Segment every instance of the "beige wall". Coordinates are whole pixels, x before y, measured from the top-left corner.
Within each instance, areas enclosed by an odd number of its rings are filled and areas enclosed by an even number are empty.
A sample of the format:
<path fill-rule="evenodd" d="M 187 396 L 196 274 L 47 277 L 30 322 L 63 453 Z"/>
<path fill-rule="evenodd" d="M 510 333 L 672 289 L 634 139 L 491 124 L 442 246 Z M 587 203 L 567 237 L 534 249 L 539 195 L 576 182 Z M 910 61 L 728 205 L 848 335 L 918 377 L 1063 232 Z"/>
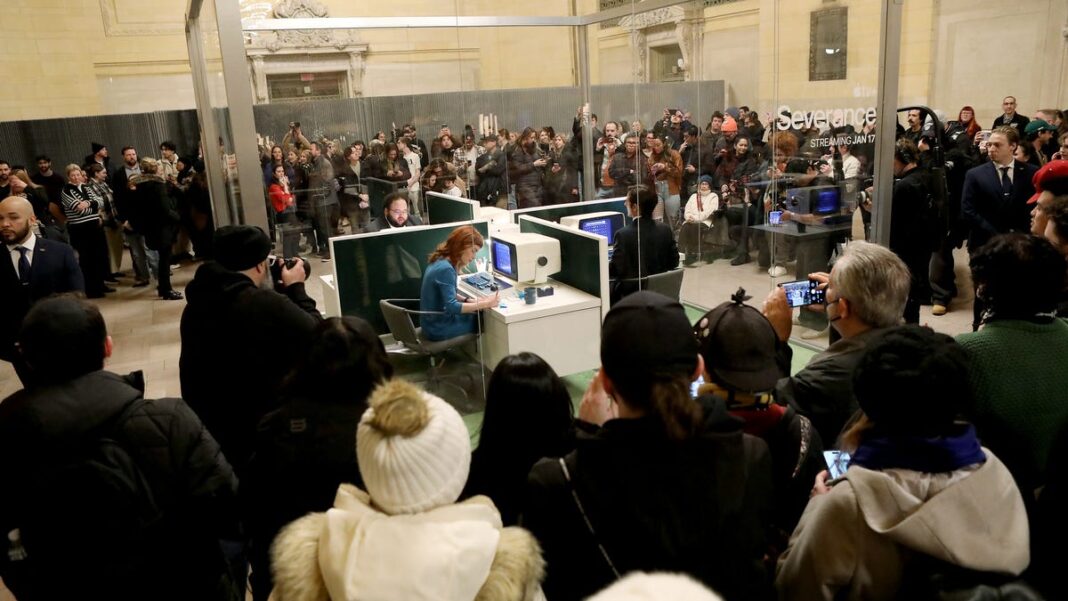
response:
<path fill-rule="evenodd" d="M 156 108 L 181 108 L 172 101 L 187 92 L 185 107 L 191 107 L 192 87 L 183 28 L 184 1 L 152 2 L 128 0 L 5 0 L 3 7 L 4 18 L 0 19 L 0 56 L 4 57 L 8 79 L 19 82 L 17 94 L 6 93 L 0 97 L 0 120 L 13 120 L 147 111 Z M 168 85 L 143 80 L 145 94 L 128 94 L 132 77 L 153 79 L 158 76 L 168 79 Z M 123 82 L 114 90 L 110 90 L 114 77 Z"/>
<path fill-rule="evenodd" d="M 182 23 L 185 0 L 5 0 L 0 25 L 0 51 L 15 92 L 0 96 L 0 121 L 116 113 L 193 107 L 193 95 Z M 899 100 L 931 104 L 952 116 L 963 104 L 973 104 L 984 124 L 996 115 L 1003 94 L 1018 96 L 1021 111 L 1031 115 L 1037 107 L 1068 106 L 1068 44 L 1060 30 L 1068 24 L 1068 3 L 1063 0 L 1014 0 L 1009 12 L 1001 0 L 911 0 L 905 3 Z M 849 6 L 848 79 L 834 82 L 808 82 L 807 74 L 810 11 L 831 5 L 820 0 L 745 0 L 704 10 L 700 77 L 727 81 L 727 104 L 746 103 L 766 113 L 785 103 L 800 109 L 873 105 L 876 92 L 880 3 L 875 0 L 841 0 L 837 5 Z M 501 29 L 364 31 L 360 37 L 368 46 L 364 92 L 373 95 L 468 89 L 521 88 L 576 84 L 572 31 L 565 29 Z M 412 15 L 450 15 L 456 5 L 466 15 L 555 15 L 595 12 L 597 0 L 553 0 L 503 3 L 498 0 L 467 0 L 458 4 L 429 0 L 359 3 L 348 0 L 325 1 L 334 16 L 396 16 L 400 11 Z M 634 50 L 625 31 L 590 29 L 591 67 L 594 83 L 632 82 Z"/>

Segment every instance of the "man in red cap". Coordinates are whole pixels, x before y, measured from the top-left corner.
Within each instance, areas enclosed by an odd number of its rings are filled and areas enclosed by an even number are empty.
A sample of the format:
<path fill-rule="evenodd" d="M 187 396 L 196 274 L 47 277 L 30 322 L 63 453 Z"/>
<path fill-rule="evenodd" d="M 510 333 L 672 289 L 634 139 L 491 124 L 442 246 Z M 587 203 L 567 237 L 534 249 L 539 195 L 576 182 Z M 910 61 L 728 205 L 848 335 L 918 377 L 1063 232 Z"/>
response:
<path fill-rule="evenodd" d="M 1031 211 L 1031 233 L 1037 236 L 1043 236 L 1050 216 L 1054 197 L 1068 194 L 1068 160 L 1055 160 L 1047 163 L 1035 173 L 1032 180 L 1036 193 L 1026 202 L 1030 205 L 1034 205 Z"/>

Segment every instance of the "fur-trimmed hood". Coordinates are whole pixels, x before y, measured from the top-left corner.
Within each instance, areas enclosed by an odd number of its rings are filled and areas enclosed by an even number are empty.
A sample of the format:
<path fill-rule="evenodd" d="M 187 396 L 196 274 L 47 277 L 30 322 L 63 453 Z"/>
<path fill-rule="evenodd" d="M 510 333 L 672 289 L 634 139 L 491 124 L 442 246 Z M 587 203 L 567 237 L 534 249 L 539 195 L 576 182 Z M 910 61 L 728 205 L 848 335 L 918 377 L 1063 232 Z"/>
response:
<path fill-rule="evenodd" d="M 334 508 L 326 513 L 312 513 L 288 525 L 277 536 L 271 550 L 275 601 L 347 601 L 339 596 L 357 593 L 361 601 L 384 599 L 437 599 L 446 591 L 471 591 L 473 601 L 534 601 L 542 598 L 540 584 L 544 576 L 544 563 L 538 543 L 530 533 L 518 527 L 501 528 L 499 515 L 489 498 L 477 497 L 416 515 L 390 516 L 375 510 L 366 493 L 348 484 L 340 486 Z"/>

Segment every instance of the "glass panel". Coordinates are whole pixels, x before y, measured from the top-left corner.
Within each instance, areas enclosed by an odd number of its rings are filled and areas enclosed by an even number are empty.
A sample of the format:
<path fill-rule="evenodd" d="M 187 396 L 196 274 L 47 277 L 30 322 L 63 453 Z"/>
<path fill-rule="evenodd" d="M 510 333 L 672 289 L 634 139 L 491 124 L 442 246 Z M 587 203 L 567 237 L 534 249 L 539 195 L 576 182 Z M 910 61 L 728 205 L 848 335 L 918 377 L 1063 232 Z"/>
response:
<path fill-rule="evenodd" d="M 219 25 L 215 10 L 215 0 L 204 0 L 198 21 L 200 29 L 203 53 L 204 79 L 210 113 L 203 116 L 212 120 L 217 139 L 213 141 L 202 141 L 201 153 L 204 161 L 213 163 L 208 169 L 217 171 L 222 179 L 226 196 L 225 203 L 213 200 L 216 213 L 225 209 L 228 215 L 216 219 L 217 222 L 234 222 L 240 220 L 241 204 L 233 136 L 230 124 L 229 105 L 223 71 L 222 57 L 219 38 Z"/>

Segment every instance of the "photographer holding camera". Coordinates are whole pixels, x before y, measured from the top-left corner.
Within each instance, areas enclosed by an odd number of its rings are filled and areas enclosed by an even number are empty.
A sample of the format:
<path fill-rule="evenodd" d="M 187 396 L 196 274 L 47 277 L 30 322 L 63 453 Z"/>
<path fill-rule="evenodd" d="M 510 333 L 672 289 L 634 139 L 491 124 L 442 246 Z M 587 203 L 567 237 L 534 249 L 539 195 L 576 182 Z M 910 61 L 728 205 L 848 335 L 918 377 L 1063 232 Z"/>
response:
<path fill-rule="evenodd" d="M 215 260 L 203 263 L 186 289 L 187 303 L 181 318 L 181 351 L 179 368 L 182 395 L 217 440 L 239 477 L 248 460 L 259 419 L 274 407 L 282 376 L 291 366 L 292 356 L 308 346 L 316 326 L 322 318 L 313 300 L 305 293 L 306 263 L 302 260 L 286 259 L 272 266 L 268 261 L 272 243 L 260 228 L 247 225 L 219 227 L 214 236 Z"/>

